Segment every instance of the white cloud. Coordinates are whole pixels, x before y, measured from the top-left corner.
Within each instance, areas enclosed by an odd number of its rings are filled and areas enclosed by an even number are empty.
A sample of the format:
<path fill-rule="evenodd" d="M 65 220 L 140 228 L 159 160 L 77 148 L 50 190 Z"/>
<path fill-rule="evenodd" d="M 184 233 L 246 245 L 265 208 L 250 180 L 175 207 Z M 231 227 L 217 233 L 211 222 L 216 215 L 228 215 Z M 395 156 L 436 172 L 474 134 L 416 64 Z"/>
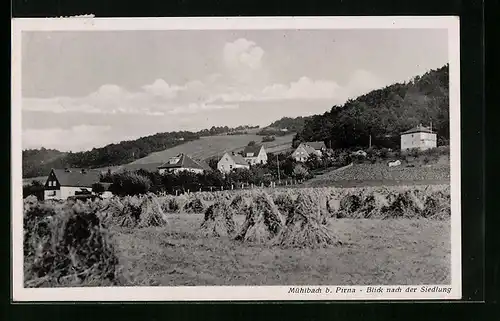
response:
<path fill-rule="evenodd" d="M 153 84 L 143 86 L 142 89 L 143 88 L 145 92 L 153 95 L 162 97 L 166 99 L 172 99 L 176 97 L 179 91 L 184 89 L 183 87 L 170 85 L 167 83 L 162 79 L 156 79 Z"/>
<path fill-rule="evenodd" d="M 224 60 L 226 64 L 229 68 L 238 69 L 245 67 L 252 69 L 259 69 L 261 66 L 261 60 L 264 54 L 264 50 L 253 42 L 243 38 L 240 38 L 235 41 L 230 43 L 226 43 L 223 52 L 224 56 Z"/>

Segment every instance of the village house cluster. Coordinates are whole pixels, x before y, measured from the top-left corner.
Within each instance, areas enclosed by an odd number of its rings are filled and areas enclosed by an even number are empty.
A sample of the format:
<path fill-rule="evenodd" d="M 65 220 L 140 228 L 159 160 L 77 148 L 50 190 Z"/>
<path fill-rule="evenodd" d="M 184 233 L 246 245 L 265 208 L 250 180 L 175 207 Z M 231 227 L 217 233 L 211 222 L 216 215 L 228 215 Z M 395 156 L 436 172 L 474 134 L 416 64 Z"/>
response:
<path fill-rule="evenodd" d="M 110 184 L 100 182 L 101 170 L 68 168 L 66 169 L 52 169 L 45 183 L 44 194 L 44 199 L 66 199 L 74 196 L 96 193 L 92 189 L 94 184 L 99 183 L 105 190 L 99 192 L 100 196 L 106 198 L 112 195 L 109 189 Z M 225 152 L 217 164 L 217 169 L 222 173 L 226 174 L 236 169 L 249 169 L 250 166 L 267 164 L 268 160 L 267 152 L 264 145 L 254 144 L 245 147 L 240 153 L 234 152 Z M 211 169 L 209 165 L 203 160 L 197 160 L 183 153 L 170 158 L 164 163 L 160 165 L 156 164 L 133 164 L 125 166 L 129 170 L 143 169 L 151 171 L 157 170 L 160 174 L 177 173 L 184 171 L 200 174 Z M 429 128 L 420 125 L 401 134 L 401 150 L 416 149 L 423 150 L 437 147 L 437 135 Z M 291 155 L 296 162 L 306 162 L 312 154 L 321 158 L 327 150 L 325 143 L 321 141 L 301 142 Z M 367 154 L 363 151 L 357 151 L 362 153 Z"/>

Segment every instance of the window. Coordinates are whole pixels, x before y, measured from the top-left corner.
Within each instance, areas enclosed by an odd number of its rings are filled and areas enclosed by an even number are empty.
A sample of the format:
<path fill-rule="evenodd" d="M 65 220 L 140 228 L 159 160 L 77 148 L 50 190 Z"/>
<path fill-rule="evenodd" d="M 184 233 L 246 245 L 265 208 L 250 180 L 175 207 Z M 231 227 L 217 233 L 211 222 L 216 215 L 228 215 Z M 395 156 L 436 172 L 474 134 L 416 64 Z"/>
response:
<path fill-rule="evenodd" d="M 48 194 L 48 196 L 55 196 L 56 195 L 56 191 L 49 191 Z M 50 181 L 49 183 L 51 183 Z"/>

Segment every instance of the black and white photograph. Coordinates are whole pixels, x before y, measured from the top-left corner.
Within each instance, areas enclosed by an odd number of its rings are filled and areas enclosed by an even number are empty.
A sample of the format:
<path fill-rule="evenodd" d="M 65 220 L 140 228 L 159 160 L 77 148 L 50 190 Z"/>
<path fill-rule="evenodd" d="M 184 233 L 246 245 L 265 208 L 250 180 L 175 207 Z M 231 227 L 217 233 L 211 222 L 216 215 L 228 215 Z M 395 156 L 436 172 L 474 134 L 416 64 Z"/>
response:
<path fill-rule="evenodd" d="M 51 19 L 14 19 L 12 38 L 12 165 L 13 298 L 20 301 L 72 301 L 309 300 L 452 299 L 461 297 L 460 172 L 460 69 L 458 17 L 426 17 L 137 18 L 103 19 L 90 17 Z"/>

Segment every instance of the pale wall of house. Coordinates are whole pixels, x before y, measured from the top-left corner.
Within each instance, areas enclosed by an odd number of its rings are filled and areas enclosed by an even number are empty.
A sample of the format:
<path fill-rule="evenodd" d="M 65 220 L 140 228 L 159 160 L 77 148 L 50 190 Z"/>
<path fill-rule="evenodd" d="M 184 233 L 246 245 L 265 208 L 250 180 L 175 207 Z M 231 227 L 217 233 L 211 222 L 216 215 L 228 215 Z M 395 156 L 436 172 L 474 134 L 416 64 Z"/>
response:
<path fill-rule="evenodd" d="M 84 189 L 90 192 L 93 190 L 89 187 L 79 187 L 61 186 L 59 190 L 45 190 L 44 193 L 44 199 L 66 199 L 71 196 L 75 196 L 75 192 Z"/>
<path fill-rule="evenodd" d="M 173 168 L 175 169 L 170 169 L 170 172 L 175 173 L 186 171 L 194 173 L 199 174 L 203 173 L 203 169 L 187 168 Z M 168 172 L 168 169 L 161 168 L 163 169 L 159 169 L 159 174 L 164 174 Z"/>
<path fill-rule="evenodd" d="M 414 133 L 410 134 L 401 135 L 401 150 L 405 150 L 415 148 L 422 150 L 433 148 L 437 147 L 437 135 L 430 133 Z"/>
<path fill-rule="evenodd" d="M 225 154 L 219 161 L 217 165 L 217 169 L 222 172 L 225 173 L 229 172 L 234 168 L 235 164 L 231 157 L 227 154 Z"/>
<path fill-rule="evenodd" d="M 249 167 L 248 165 L 244 165 L 236 164 L 232 158 L 227 154 L 225 154 L 219 161 L 217 165 L 217 169 L 223 173 L 227 173 L 234 169 L 239 168 L 244 168 L 248 169 Z"/>
<path fill-rule="evenodd" d="M 53 199 L 61 199 L 61 191 L 59 190 L 44 190 L 44 200 Z"/>
<path fill-rule="evenodd" d="M 261 148 L 258 155 L 253 157 L 244 157 L 245 161 L 249 164 L 251 165 L 260 164 L 266 164 L 268 159 L 267 154 L 264 148 Z"/>
<path fill-rule="evenodd" d="M 307 151 L 300 145 L 299 145 L 296 150 L 292 153 L 292 157 L 298 162 L 305 162 L 307 159 L 309 155 Z"/>
<path fill-rule="evenodd" d="M 61 199 L 66 199 L 71 196 L 75 196 L 75 192 L 78 191 L 80 191 L 84 189 L 90 192 L 93 190 L 89 187 L 77 187 L 65 186 L 61 186 L 60 190 L 61 192 Z"/>

